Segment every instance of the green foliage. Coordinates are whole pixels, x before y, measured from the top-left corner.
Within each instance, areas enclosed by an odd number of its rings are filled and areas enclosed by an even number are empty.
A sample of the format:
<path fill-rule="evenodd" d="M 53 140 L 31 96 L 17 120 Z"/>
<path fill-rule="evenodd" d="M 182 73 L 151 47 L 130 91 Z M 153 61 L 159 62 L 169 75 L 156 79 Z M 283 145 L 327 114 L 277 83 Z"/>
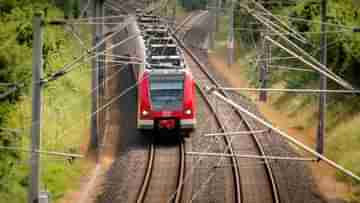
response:
<path fill-rule="evenodd" d="M 2 43 L 0 47 L 0 82 L 18 83 L 25 84 L 22 88 L 0 102 L 0 127 L 22 129 L 18 135 L 0 130 L 0 146 L 15 146 L 21 148 L 29 148 L 29 141 L 31 118 L 31 94 L 30 90 L 32 61 L 32 17 L 35 11 L 43 10 L 47 20 L 62 17 L 63 12 L 52 5 L 46 0 L 37 0 L 33 1 L 27 0 L 0 0 L 0 39 Z M 42 129 L 43 150 L 79 153 L 80 146 L 83 142 L 83 136 L 88 126 L 88 114 L 90 107 L 89 91 L 90 87 L 90 72 L 87 65 L 81 65 L 80 69 L 76 69 L 73 73 L 46 87 L 44 93 L 44 99 L 45 107 L 43 111 L 43 119 L 46 124 Z M 29 160 L 28 153 L 0 149 L 0 202 L 8 202 L 15 203 L 26 202 L 29 169 L 27 164 Z M 61 68 L 80 53 L 77 41 L 61 27 L 45 26 L 43 51 L 44 55 L 44 64 L 45 74 L 49 74 Z M 76 178 L 80 177 L 81 165 L 78 160 L 71 164 L 64 160 L 54 160 L 54 157 L 43 157 L 47 161 L 43 168 L 42 177 L 42 182 L 57 198 L 61 197 L 69 186 L 74 185 Z M 0 87 L 0 93 L 6 90 Z"/>
<path fill-rule="evenodd" d="M 239 10 L 241 12 L 235 12 L 234 17 L 234 24 L 235 28 L 239 28 L 240 29 L 235 29 L 235 39 L 237 39 L 237 43 L 241 50 L 246 51 L 253 48 L 258 43 L 260 38 L 260 32 L 256 31 L 263 28 L 259 25 L 257 20 L 252 17 L 249 13 L 242 10 L 239 4 L 235 5 L 235 10 Z"/>
<path fill-rule="evenodd" d="M 353 0 L 348 0 L 340 1 L 334 0 L 330 0 L 328 8 L 328 24 L 327 28 L 331 33 L 328 34 L 329 47 L 328 48 L 328 65 L 333 71 L 347 80 L 356 86 L 360 87 L 360 81 L 357 76 L 360 72 L 358 67 L 360 64 L 360 35 L 356 33 L 351 33 L 351 27 L 359 25 L 360 21 L 360 9 L 353 6 Z M 290 17 L 300 18 L 310 20 L 308 21 L 304 21 L 288 20 L 295 28 L 301 32 L 305 32 L 307 38 L 311 40 L 311 44 L 320 44 L 320 35 L 308 34 L 306 32 L 320 32 L 320 23 L 311 23 L 311 21 L 315 22 L 319 22 L 320 18 L 320 14 L 319 3 L 316 1 L 303 1 L 296 6 L 291 8 L 289 14 Z M 305 48 L 315 57 L 319 58 L 320 49 L 316 48 L 310 46 Z M 335 84 L 331 84 L 333 88 Z"/>
<path fill-rule="evenodd" d="M 352 27 L 356 27 L 360 25 L 360 8 L 354 4 L 354 0 L 328 0 L 328 22 L 327 29 L 329 32 L 327 35 L 329 45 L 327 63 L 329 68 L 338 75 L 348 81 L 356 87 L 360 87 L 360 33 L 352 33 Z M 347 168 L 352 170 L 356 174 L 360 174 L 360 155 L 358 151 L 360 144 L 359 130 L 355 127 L 360 124 L 360 117 L 359 113 L 360 105 L 360 100 L 357 96 L 351 95 L 328 95 L 328 102 L 327 129 L 329 134 L 326 145 L 326 153 L 331 159 L 335 160 Z M 316 58 L 320 59 L 320 8 L 319 1 L 306 0 L 282 9 L 272 8 L 282 15 L 288 16 L 287 20 L 290 25 L 304 35 L 311 42 L 306 45 L 296 42 L 300 46 Z M 287 87 L 292 88 L 318 88 L 318 78 L 317 74 L 292 72 L 290 73 L 277 73 L 283 82 L 285 78 Z M 287 60 L 285 65 L 293 67 L 305 67 L 300 61 L 291 61 Z M 338 179 L 347 182 L 353 181 L 340 172 L 337 175 Z M 350 202 L 360 202 L 360 195 L 354 192 Z M 282 53 L 277 49 L 273 49 L 273 56 L 289 56 Z M 339 88 L 339 86 L 330 80 L 328 84 L 329 89 Z M 359 182 L 353 182 L 352 184 L 359 186 Z M 303 111 L 299 108 L 298 112 Z M 306 19 L 301 21 L 297 19 Z"/>
<path fill-rule="evenodd" d="M 78 18 L 80 15 L 80 8 L 79 1 L 77 0 L 65 0 L 64 3 L 64 18 L 67 19 L 71 17 Z"/>
<path fill-rule="evenodd" d="M 360 23 L 360 12 L 359 1 L 349 0 L 328 0 L 328 25 L 327 23 L 328 53 L 327 64 L 331 70 L 358 88 L 360 87 L 360 34 L 351 32 L 353 27 L 359 27 Z M 355 128 L 360 125 L 360 96 L 336 94 L 328 95 L 327 116 L 327 124 L 326 155 L 347 168 L 352 170 L 356 174 L 360 174 L 360 156 L 359 151 L 360 143 L 359 128 Z M 297 1 L 296 4 L 284 4 L 285 1 L 276 1 L 276 4 L 266 4 L 268 8 L 274 13 L 280 16 L 284 16 L 282 20 L 286 21 L 291 27 L 300 32 L 309 40 L 309 44 L 304 44 L 290 37 L 292 41 L 316 58 L 320 59 L 320 1 L 314 0 L 305 0 L 303 1 Z M 317 113 L 318 97 L 314 96 L 294 96 L 291 94 L 283 94 L 276 98 L 275 104 L 280 104 L 279 108 L 290 116 L 296 116 L 303 120 L 298 124 L 311 128 L 316 127 L 317 121 Z M 272 69 L 270 79 L 275 83 L 281 87 L 294 88 L 312 88 L 317 89 L 319 86 L 319 74 L 305 72 L 291 71 L 276 71 L 276 69 Z M 243 28 L 237 31 L 237 37 L 244 52 L 250 48 L 261 46 L 260 35 L 253 30 L 263 29 L 263 26 L 254 25 L 253 23 L 258 23 L 246 12 L 238 12 L 235 23 L 237 28 Z M 286 60 L 272 60 L 272 65 L 279 65 L 294 68 L 309 68 L 308 66 L 296 59 Z M 290 55 L 272 46 L 272 57 L 289 57 Z M 359 188 L 359 183 L 351 180 L 342 173 L 338 173 L 337 178 L 342 181 L 353 184 Z M 258 71 L 253 67 L 249 67 L 250 78 L 256 86 Z M 360 196 L 359 189 L 350 196 L 349 202 L 360 202 Z M 328 79 L 328 89 L 333 89 L 342 88 Z M 286 47 L 287 45 L 285 41 L 281 41 Z M 281 40 L 274 35 L 271 37 Z M 255 61 L 255 57 L 251 58 Z"/>

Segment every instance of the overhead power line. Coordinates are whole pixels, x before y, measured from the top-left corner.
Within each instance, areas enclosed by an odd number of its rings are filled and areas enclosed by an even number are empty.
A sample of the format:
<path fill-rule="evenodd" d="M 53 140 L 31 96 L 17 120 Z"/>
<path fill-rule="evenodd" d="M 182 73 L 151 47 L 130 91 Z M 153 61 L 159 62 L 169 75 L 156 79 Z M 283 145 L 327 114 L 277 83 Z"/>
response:
<path fill-rule="evenodd" d="M 360 176 L 347 169 L 317 152 L 311 148 L 305 145 L 296 139 L 279 129 L 275 127 L 267 121 L 259 117 L 242 106 L 229 99 L 225 97 L 215 89 L 213 88 L 208 88 L 208 93 L 213 95 L 217 97 L 219 99 L 227 103 L 238 110 L 265 126 L 265 127 L 270 129 L 276 133 L 278 135 L 285 139 L 289 142 L 293 144 L 294 144 L 307 152 L 308 152 L 320 160 L 323 161 L 330 166 L 340 171 L 357 181 L 360 181 Z"/>
<path fill-rule="evenodd" d="M 300 93 L 298 94 L 305 93 L 331 93 L 350 94 L 360 94 L 360 90 L 330 90 L 312 89 L 285 89 L 263 88 L 242 88 L 224 87 L 220 87 L 218 88 L 214 88 L 217 89 L 229 91 L 253 91 L 257 92 L 261 91 L 272 92 L 276 92 L 295 93 Z"/>
<path fill-rule="evenodd" d="M 349 83 L 334 73 L 308 53 L 300 47 L 290 40 L 279 31 L 272 26 L 267 22 L 265 21 L 246 6 L 243 8 L 247 9 L 250 14 L 256 19 L 262 23 L 272 31 L 278 34 L 279 37 L 284 40 L 290 45 L 298 51 L 303 54 L 311 60 L 311 63 L 310 61 L 305 59 L 297 54 L 293 51 L 280 44 L 280 43 L 274 40 L 269 36 L 264 37 L 280 48 L 283 49 L 290 54 L 296 57 L 320 73 L 333 80 L 334 81 L 347 89 L 355 89 Z"/>
<path fill-rule="evenodd" d="M 44 78 L 42 82 L 47 83 L 53 81 L 54 81 L 72 71 L 81 61 L 88 60 L 95 57 L 99 56 L 99 55 L 104 53 L 108 50 L 111 50 L 133 39 L 138 36 L 139 36 L 139 34 L 135 34 L 135 35 L 129 37 L 125 39 L 120 42 L 113 45 L 108 48 L 107 48 L 101 52 L 93 53 L 93 49 L 92 47 L 91 52 L 88 52 L 77 58 L 72 62 L 66 65 L 61 69 L 57 71 L 51 75 L 45 78 Z M 95 46 L 96 48 L 99 44 L 96 46 Z"/>
<path fill-rule="evenodd" d="M 27 149 L 18 147 L 6 146 L 0 146 L 0 150 L 8 150 L 15 151 L 28 152 L 32 152 L 41 154 L 46 155 L 58 156 L 65 157 L 80 158 L 84 158 L 84 155 L 79 154 L 75 154 L 62 152 L 50 151 L 38 150 L 32 151 L 31 149 Z"/>

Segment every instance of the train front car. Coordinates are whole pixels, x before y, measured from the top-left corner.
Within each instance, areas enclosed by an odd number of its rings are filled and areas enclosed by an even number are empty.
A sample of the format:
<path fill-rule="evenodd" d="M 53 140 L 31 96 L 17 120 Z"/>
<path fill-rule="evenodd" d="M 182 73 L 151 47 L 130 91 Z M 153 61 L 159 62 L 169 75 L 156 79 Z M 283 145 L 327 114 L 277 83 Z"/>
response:
<path fill-rule="evenodd" d="M 137 127 L 141 130 L 175 130 L 190 131 L 194 129 L 196 124 L 195 107 L 195 86 L 193 78 L 190 71 L 186 66 L 181 50 L 177 46 L 174 39 L 171 36 L 168 29 L 168 25 L 164 24 L 158 17 L 151 15 L 138 15 L 138 22 L 142 37 L 144 41 L 145 49 L 145 66 L 141 67 L 138 80 L 138 118 Z"/>
<path fill-rule="evenodd" d="M 187 130 L 193 130 L 196 124 L 195 113 L 195 88 L 193 79 L 190 72 L 182 70 L 151 70 L 144 73 L 139 85 L 139 103 L 138 128 L 142 130 L 174 130 L 178 129 Z"/>

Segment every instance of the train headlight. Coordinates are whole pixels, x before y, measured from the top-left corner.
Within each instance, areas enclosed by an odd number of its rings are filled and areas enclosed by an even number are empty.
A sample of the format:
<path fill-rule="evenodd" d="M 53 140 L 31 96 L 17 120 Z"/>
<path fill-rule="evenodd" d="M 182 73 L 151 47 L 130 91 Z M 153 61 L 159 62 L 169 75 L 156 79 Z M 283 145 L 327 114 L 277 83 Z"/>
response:
<path fill-rule="evenodd" d="M 186 110 L 184 113 L 187 115 L 191 115 L 192 114 L 192 110 L 190 109 Z"/>
<path fill-rule="evenodd" d="M 145 116 L 149 115 L 149 112 L 145 110 L 143 110 L 142 113 L 143 116 Z"/>

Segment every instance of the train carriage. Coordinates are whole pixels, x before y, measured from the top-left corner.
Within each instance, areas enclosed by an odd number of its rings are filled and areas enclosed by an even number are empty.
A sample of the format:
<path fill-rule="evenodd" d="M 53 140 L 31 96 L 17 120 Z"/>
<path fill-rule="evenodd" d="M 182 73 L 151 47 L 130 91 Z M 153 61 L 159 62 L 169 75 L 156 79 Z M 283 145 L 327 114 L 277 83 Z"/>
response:
<path fill-rule="evenodd" d="M 150 130 L 161 129 L 171 130 L 175 129 L 188 130 L 193 130 L 196 124 L 195 97 L 195 87 L 193 78 L 191 72 L 187 67 L 182 53 L 175 43 L 175 40 L 172 38 L 166 25 L 160 23 L 160 19 L 154 16 L 148 15 L 143 16 L 137 16 L 138 24 L 133 30 L 138 31 L 142 34 L 137 41 L 137 43 L 134 47 L 136 57 L 142 57 L 144 63 L 135 65 L 135 70 L 138 83 L 138 104 L 137 127 L 141 130 Z"/>

